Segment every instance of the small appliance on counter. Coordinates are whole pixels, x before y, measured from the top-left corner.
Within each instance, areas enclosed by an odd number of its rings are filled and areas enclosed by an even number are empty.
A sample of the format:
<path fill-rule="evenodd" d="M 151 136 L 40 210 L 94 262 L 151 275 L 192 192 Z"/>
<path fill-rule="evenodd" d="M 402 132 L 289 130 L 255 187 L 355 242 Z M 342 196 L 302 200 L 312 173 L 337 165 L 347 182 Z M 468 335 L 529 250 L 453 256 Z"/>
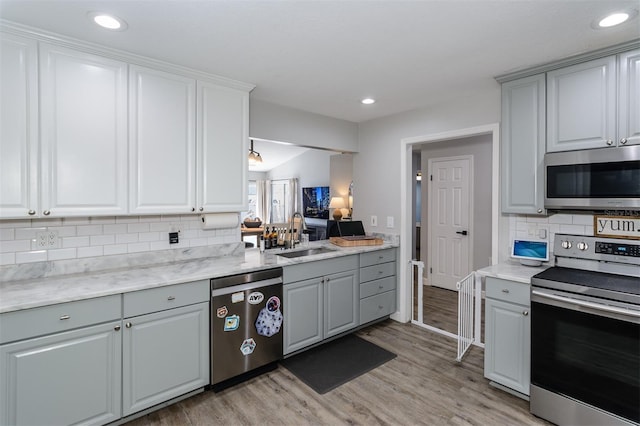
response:
<path fill-rule="evenodd" d="M 383 239 L 366 235 L 362 221 L 328 221 L 328 234 L 330 242 L 336 245 L 345 247 L 369 245 L 379 245 L 383 244 Z"/>

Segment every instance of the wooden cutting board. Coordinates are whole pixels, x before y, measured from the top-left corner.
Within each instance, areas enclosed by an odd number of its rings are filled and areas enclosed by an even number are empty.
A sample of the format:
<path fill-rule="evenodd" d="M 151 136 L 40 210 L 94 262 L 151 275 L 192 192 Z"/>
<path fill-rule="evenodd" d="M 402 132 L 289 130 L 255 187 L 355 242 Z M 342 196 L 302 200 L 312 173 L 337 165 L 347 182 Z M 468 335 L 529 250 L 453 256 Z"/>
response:
<path fill-rule="evenodd" d="M 379 245 L 383 245 L 383 239 L 374 237 L 368 237 L 356 236 L 354 237 L 330 237 L 330 242 L 333 244 L 344 247 L 366 246 Z"/>

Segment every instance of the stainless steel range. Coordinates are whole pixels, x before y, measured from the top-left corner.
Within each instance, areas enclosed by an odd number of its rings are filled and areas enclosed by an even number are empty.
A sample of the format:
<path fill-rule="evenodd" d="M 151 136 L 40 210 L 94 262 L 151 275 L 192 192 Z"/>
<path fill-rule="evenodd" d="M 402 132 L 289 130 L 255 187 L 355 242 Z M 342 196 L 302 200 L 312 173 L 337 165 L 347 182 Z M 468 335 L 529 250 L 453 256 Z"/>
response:
<path fill-rule="evenodd" d="M 640 241 L 557 234 L 554 242 L 555 266 L 532 277 L 531 310 L 531 372 L 530 409 L 533 414 L 560 425 L 640 425 Z"/>

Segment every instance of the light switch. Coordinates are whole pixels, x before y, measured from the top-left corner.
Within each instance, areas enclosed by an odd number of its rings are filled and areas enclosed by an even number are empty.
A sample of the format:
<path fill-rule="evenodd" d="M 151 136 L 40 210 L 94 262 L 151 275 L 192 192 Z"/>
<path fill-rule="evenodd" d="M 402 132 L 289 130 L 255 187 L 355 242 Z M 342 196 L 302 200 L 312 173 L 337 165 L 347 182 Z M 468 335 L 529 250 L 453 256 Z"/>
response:
<path fill-rule="evenodd" d="M 394 217 L 392 216 L 387 216 L 387 228 L 393 228 L 394 226 Z"/>
<path fill-rule="evenodd" d="M 376 227 L 377 225 L 377 217 L 376 215 L 372 215 L 371 218 L 370 222 L 372 227 L 373 226 Z"/>

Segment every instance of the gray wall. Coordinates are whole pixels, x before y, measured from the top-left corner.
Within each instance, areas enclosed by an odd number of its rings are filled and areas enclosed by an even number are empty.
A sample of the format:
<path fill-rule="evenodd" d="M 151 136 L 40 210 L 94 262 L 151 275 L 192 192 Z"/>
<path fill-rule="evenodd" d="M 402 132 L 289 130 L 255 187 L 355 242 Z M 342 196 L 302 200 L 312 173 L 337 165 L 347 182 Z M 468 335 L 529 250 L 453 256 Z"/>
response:
<path fill-rule="evenodd" d="M 428 242 L 428 201 L 429 193 L 428 177 L 431 171 L 427 169 L 430 159 L 468 155 L 473 155 L 473 183 L 474 197 L 472 201 L 473 205 L 473 230 L 474 234 L 473 241 L 473 270 L 490 265 L 491 249 L 492 221 L 491 213 L 492 191 L 492 138 L 490 134 L 472 137 L 426 144 L 423 145 L 421 160 L 423 174 L 425 178 L 425 185 L 422 185 L 422 202 L 421 221 L 422 225 L 421 234 L 421 256 L 426 265 Z"/>
<path fill-rule="evenodd" d="M 401 209 L 400 166 L 401 140 L 405 138 L 429 135 L 500 122 L 500 87 L 496 82 L 493 89 L 478 93 L 474 96 L 458 99 L 433 107 L 415 110 L 400 114 L 360 123 L 360 137 L 358 153 L 354 155 L 354 192 L 358 195 L 354 199 L 354 218 L 364 220 L 366 231 L 399 234 L 400 230 L 399 218 Z M 395 228 L 386 228 L 386 216 L 394 216 Z M 378 215 L 378 227 L 370 227 L 370 215 Z"/>
<path fill-rule="evenodd" d="M 330 156 L 330 190 L 331 196 L 342 196 L 348 209 L 349 197 L 349 187 L 353 177 L 353 158 L 352 154 L 338 154 Z"/>
<path fill-rule="evenodd" d="M 358 127 L 357 123 L 337 119 L 286 107 L 250 98 L 250 129 L 249 133 L 251 138 L 292 143 L 296 145 L 329 149 L 338 151 L 353 152 L 358 150 Z"/>
<path fill-rule="evenodd" d="M 272 180 L 281 179 L 298 178 L 300 188 L 311 186 L 329 186 L 330 178 L 330 158 L 334 153 L 329 151 L 309 149 L 309 150 L 266 173 L 268 177 L 267 178 Z"/>

